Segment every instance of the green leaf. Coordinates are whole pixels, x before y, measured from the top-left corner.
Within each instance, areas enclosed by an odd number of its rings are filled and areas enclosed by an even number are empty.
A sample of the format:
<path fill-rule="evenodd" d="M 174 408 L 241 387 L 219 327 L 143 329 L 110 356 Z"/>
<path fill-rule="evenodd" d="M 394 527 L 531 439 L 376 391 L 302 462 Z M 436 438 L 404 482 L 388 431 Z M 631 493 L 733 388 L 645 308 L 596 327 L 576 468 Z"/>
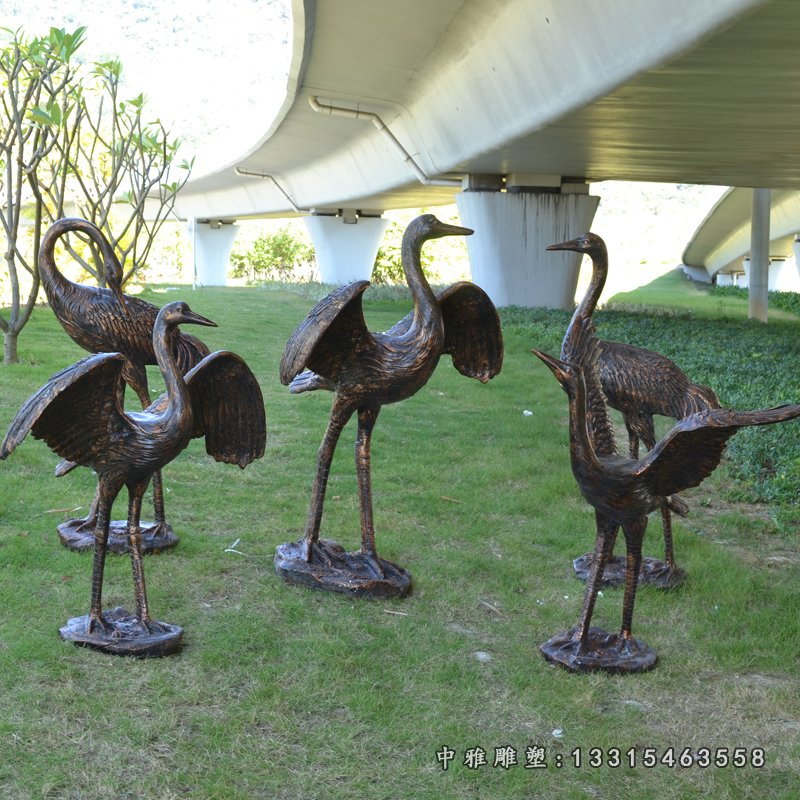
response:
<path fill-rule="evenodd" d="M 32 121 L 37 124 L 48 126 L 56 124 L 50 114 L 45 110 L 40 107 L 36 107 L 28 111 L 28 118 Z"/>

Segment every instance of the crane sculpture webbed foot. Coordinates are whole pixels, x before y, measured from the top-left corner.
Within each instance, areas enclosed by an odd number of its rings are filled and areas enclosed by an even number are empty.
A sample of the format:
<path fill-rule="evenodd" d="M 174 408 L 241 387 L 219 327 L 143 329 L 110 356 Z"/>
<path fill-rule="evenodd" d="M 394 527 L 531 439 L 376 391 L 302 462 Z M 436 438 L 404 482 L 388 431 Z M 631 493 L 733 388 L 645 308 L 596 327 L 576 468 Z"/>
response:
<path fill-rule="evenodd" d="M 89 647 L 110 654 L 138 657 L 161 657 L 169 655 L 177 651 L 181 645 L 184 629 L 162 622 L 151 621 L 143 622 L 121 606 L 104 612 L 100 618 L 90 621 L 88 615 L 69 619 L 59 632 L 62 638 L 79 646 Z"/>
<path fill-rule="evenodd" d="M 401 567 L 374 554 L 357 551 L 348 552 L 339 544 L 333 540 L 321 538 L 309 543 L 305 540 L 281 544 L 276 549 L 274 563 L 277 573 L 290 583 L 361 597 L 403 597 L 411 591 L 411 575 Z"/>
<path fill-rule="evenodd" d="M 102 613 L 97 614 L 91 613 L 86 617 L 86 635 L 110 639 L 116 637 L 116 629 L 113 624 L 106 620 Z"/>
<path fill-rule="evenodd" d="M 641 672 L 652 669 L 657 663 L 658 656 L 652 648 L 640 640 L 617 633 L 611 634 L 597 627 L 590 627 L 583 642 L 579 636 L 577 628 L 556 635 L 540 646 L 540 651 L 547 661 L 574 672 L 582 672 L 601 671 L 614 674 Z"/>

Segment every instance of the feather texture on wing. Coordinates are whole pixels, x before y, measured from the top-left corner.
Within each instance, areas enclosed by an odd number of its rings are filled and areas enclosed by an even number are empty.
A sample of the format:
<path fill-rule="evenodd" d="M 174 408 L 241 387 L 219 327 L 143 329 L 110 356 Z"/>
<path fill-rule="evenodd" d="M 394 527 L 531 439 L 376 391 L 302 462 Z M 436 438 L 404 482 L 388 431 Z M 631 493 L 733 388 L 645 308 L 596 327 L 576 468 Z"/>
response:
<path fill-rule="evenodd" d="M 205 436 L 206 452 L 218 461 L 237 464 L 242 468 L 265 454 L 266 424 L 263 396 L 255 376 L 241 357 L 229 351 L 216 351 L 205 358 L 184 377 L 192 399 L 194 423 L 193 438 Z"/>
<path fill-rule="evenodd" d="M 44 440 L 52 450 L 64 459 L 86 466 L 92 466 L 97 454 L 114 441 L 127 435 L 133 423 L 125 416 L 123 406 L 124 386 L 121 373 L 125 360 L 123 355 L 118 353 L 104 353 L 87 357 L 56 374 L 25 402 L 13 421 L 0 448 L 0 458 L 4 459 L 21 443 L 30 431 L 35 438 Z M 95 432 L 92 437 L 85 436 L 87 428 Z"/>
<path fill-rule="evenodd" d="M 800 405 L 785 405 L 772 408 L 753 411 L 740 411 L 718 408 L 697 412 L 682 420 L 671 429 L 641 461 L 634 475 L 643 481 L 651 494 L 666 496 L 698 485 L 713 472 L 718 465 L 728 440 L 741 428 L 787 421 L 800 416 Z"/>
<path fill-rule="evenodd" d="M 369 285 L 369 281 L 356 281 L 333 291 L 314 306 L 288 340 L 280 366 L 280 381 L 287 386 L 303 370 L 308 368 L 331 381 L 336 381 L 343 356 L 352 351 L 352 346 L 359 344 L 358 340 L 371 341 L 371 336 L 364 321 L 361 303 L 362 294 Z"/>
<path fill-rule="evenodd" d="M 444 352 L 450 354 L 457 370 L 466 376 L 475 378 L 485 383 L 500 372 L 503 360 L 503 342 L 500 321 L 495 307 L 484 290 L 472 282 L 463 281 L 452 284 L 436 295 L 442 314 L 445 331 Z"/>

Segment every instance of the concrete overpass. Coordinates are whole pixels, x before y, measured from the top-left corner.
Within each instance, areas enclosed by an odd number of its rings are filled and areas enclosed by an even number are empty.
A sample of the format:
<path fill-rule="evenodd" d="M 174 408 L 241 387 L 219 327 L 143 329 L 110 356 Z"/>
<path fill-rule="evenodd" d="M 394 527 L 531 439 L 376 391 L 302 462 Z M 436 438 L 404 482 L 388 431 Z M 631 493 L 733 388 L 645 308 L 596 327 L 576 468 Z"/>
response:
<path fill-rule="evenodd" d="M 695 280 L 707 282 L 714 280 L 720 285 L 733 285 L 748 286 L 753 233 L 752 222 L 753 191 L 749 189 L 732 188 L 718 201 L 694 233 L 683 254 L 684 270 Z M 793 189 L 779 189 L 771 191 L 769 223 L 769 263 L 768 285 L 770 290 L 785 291 L 800 291 L 800 276 L 797 265 L 800 254 L 800 243 L 795 241 L 800 231 L 800 192 Z"/>
<path fill-rule="evenodd" d="M 622 0 L 416 0 L 293 0 L 293 54 L 285 101 L 273 121 L 264 121 L 260 138 L 246 153 L 236 154 L 221 168 L 191 181 L 178 199 L 178 214 L 196 220 L 200 243 L 225 239 L 226 222 L 242 218 L 306 214 L 320 260 L 354 267 L 336 274 L 342 281 L 368 273 L 383 226 L 379 215 L 385 210 L 457 202 L 463 222 L 477 230 L 468 242 L 473 279 L 487 289 L 496 302 L 571 307 L 579 261 L 575 255 L 544 253 L 544 245 L 588 230 L 598 201 L 588 194 L 588 183 L 612 179 L 697 183 L 751 187 L 800 188 L 800 151 L 795 142 L 800 119 L 800 51 L 795 44 L 800 27 L 800 4 L 793 0 Z"/>

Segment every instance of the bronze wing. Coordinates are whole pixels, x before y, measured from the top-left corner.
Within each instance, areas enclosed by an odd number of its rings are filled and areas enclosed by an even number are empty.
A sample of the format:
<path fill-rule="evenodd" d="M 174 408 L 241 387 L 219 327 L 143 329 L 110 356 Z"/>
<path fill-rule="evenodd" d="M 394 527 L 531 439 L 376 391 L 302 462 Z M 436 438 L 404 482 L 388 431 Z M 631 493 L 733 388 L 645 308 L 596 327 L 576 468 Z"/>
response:
<path fill-rule="evenodd" d="M 675 425 L 642 460 L 634 474 L 643 479 L 652 495 L 659 496 L 668 496 L 698 485 L 713 472 L 719 463 L 728 440 L 741 428 L 787 421 L 800 416 L 800 405 L 784 405 L 772 408 L 752 411 L 736 411 L 728 409 L 710 409 L 692 414 Z"/>
<path fill-rule="evenodd" d="M 114 439 L 125 436 L 132 429 L 132 423 L 125 414 L 123 407 L 124 384 L 121 375 L 125 359 L 121 353 L 103 353 L 87 357 L 56 374 L 24 403 L 12 423 L 0 448 L 0 459 L 4 459 L 24 440 L 29 430 L 35 438 L 43 439 L 53 451 L 63 458 L 84 466 L 93 466 L 97 454 L 103 452 Z"/>
<path fill-rule="evenodd" d="M 237 464 L 242 468 L 265 454 L 266 424 L 263 396 L 255 376 L 241 357 L 229 351 L 216 351 L 205 358 L 184 377 L 192 398 L 194 421 L 194 438 L 205 436 L 206 452 L 218 461 Z"/>
<path fill-rule="evenodd" d="M 450 354 L 457 370 L 466 376 L 475 378 L 485 383 L 499 373 L 502 366 L 504 350 L 500 321 L 494 305 L 486 293 L 472 282 L 462 281 L 451 285 L 437 294 L 445 329 L 444 352 Z"/>
<path fill-rule="evenodd" d="M 288 386 L 296 375 L 307 368 L 331 381 L 337 381 L 343 357 L 351 353 L 355 344 L 368 341 L 371 337 L 364 322 L 361 300 L 362 293 L 369 285 L 369 281 L 358 281 L 336 289 L 315 305 L 288 340 L 280 366 L 280 381 Z"/>

